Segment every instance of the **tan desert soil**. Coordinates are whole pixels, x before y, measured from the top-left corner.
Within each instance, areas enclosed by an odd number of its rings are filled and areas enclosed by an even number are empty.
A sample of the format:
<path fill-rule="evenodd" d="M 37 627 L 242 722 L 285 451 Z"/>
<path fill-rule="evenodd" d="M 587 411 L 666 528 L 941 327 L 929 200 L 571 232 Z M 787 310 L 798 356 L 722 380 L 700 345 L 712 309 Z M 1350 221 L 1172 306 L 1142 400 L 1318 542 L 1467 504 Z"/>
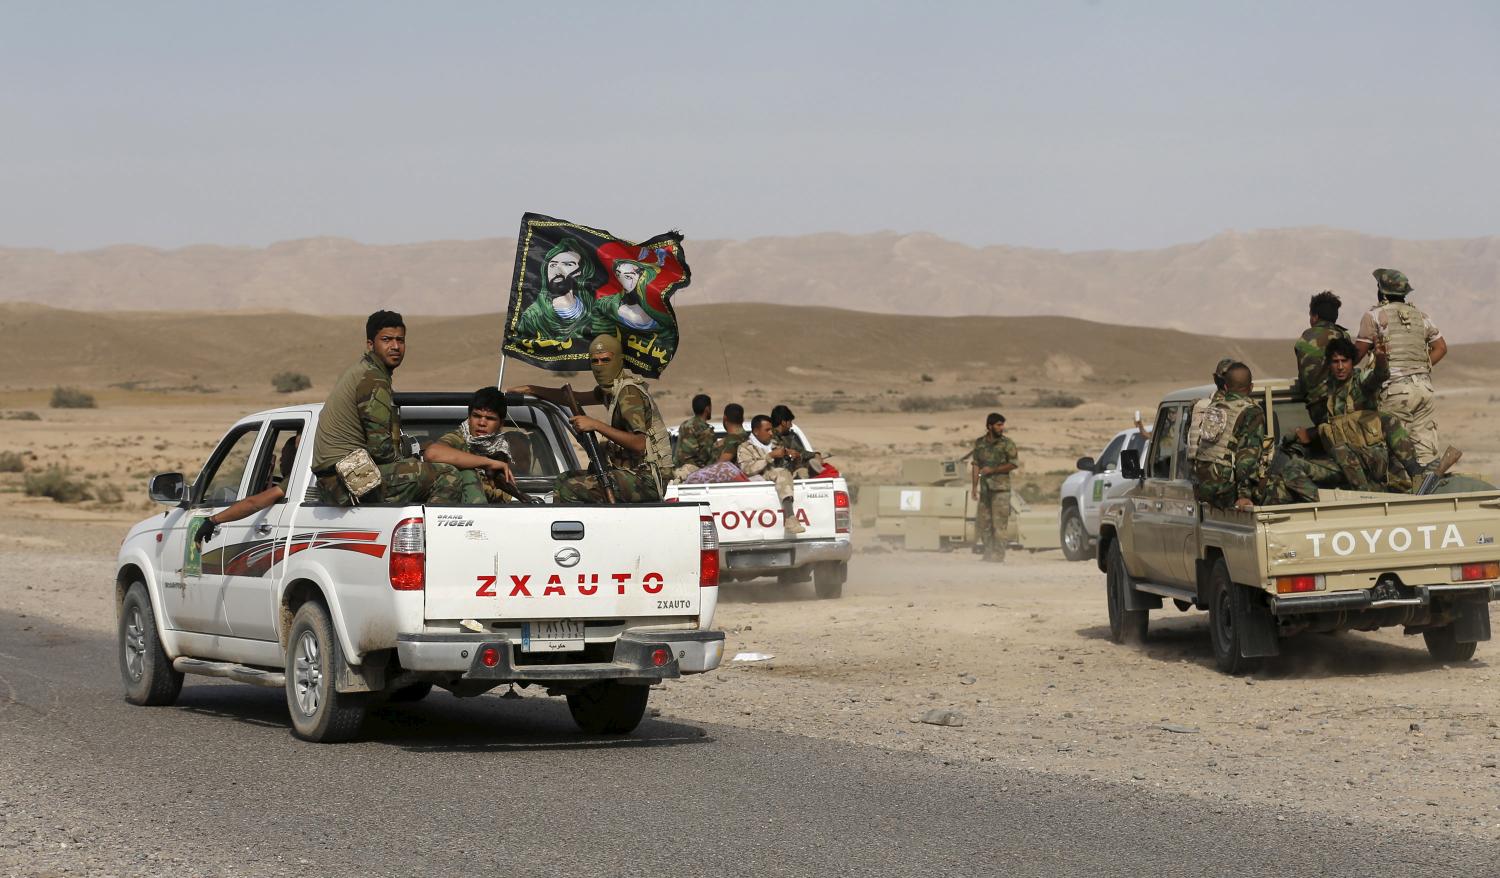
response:
<path fill-rule="evenodd" d="M 1424 827 L 1500 839 L 1500 728 L 1495 645 L 1482 645 L 1475 662 L 1443 667 L 1430 661 L 1420 640 L 1392 632 L 1303 637 L 1285 643 L 1285 654 L 1253 678 L 1228 678 L 1213 670 L 1203 613 L 1155 612 L 1150 643 L 1137 650 L 1108 642 L 1100 573 L 1089 563 L 1067 563 L 1054 552 L 1013 552 L 1004 565 L 984 564 L 968 553 L 860 553 L 842 599 L 819 602 L 808 585 L 781 586 L 770 581 L 722 586 L 717 625 L 729 632 L 725 665 L 714 673 L 667 684 L 653 695 L 652 705 L 668 716 L 930 753 L 944 759 L 992 761 L 1019 768 L 1141 784 L 1205 802 L 1235 801 L 1264 806 L 1267 819 L 1300 819 L 1298 811 L 1345 822 L 1422 820 Z M 128 515 L 79 514 L 77 521 L 59 522 L 37 501 L 22 501 L 0 515 L 0 611 L 53 620 L 98 633 L 113 632 L 111 562 Z M 932 726 L 912 720 L 933 708 L 960 712 L 963 726 Z M 730 661 L 737 652 L 771 653 L 774 660 L 751 663 Z"/>

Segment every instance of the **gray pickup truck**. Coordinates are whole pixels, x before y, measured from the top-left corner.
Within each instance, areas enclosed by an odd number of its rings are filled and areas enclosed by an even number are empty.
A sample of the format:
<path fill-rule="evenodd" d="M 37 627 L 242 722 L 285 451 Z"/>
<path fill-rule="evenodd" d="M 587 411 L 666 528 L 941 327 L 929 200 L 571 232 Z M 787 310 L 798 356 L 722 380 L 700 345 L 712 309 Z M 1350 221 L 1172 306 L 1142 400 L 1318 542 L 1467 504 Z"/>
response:
<path fill-rule="evenodd" d="M 1500 594 L 1500 491 L 1476 480 L 1450 479 L 1438 493 L 1424 496 L 1325 489 L 1314 503 L 1255 507 L 1246 511 L 1214 509 L 1196 500 L 1186 449 L 1187 422 L 1193 402 L 1212 393 L 1212 385 L 1174 392 L 1160 403 L 1146 460 L 1130 450 L 1122 454 L 1121 473 L 1135 485 L 1103 506 L 1096 563 L 1105 574 L 1110 633 L 1115 643 L 1138 642 L 1146 637 L 1149 612 L 1171 599 L 1180 610 L 1207 609 L 1216 667 L 1230 674 L 1251 671 L 1262 658 L 1278 655 L 1280 639 L 1303 631 L 1369 630 L 1400 625 L 1409 634 L 1421 633 L 1432 658 L 1445 662 L 1470 660 L 1478 642 L 1490 639 L 1489 603 Z M 1293 396 L 1290 381 L 1268 381 L 1255 387 L 1275 436 L 1283 438 L 1310 424 L 1303 402 Z"/>

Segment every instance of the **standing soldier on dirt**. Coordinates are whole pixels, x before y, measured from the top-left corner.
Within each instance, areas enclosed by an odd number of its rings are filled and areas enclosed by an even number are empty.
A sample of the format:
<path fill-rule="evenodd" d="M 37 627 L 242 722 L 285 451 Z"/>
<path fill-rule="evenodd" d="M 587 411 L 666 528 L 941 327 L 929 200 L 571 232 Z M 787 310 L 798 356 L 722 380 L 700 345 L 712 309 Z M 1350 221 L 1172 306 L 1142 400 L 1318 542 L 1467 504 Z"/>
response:
<path fill-rule="evenodd" d="M 579 403 L 603 405 L 607 409 L 604 422 L 581 414 L 571 417 L 572 427 L 580 433 L 597 433 L 607 440 L 602 446 L 603 462 L 613 482 L 616 502 L 640 503 L 660 501 L 666 477 L 671 473 L 671 448 L 665 423 L 642 378 L 624 372 L 623 347 L 615 335 L 599 335 L 589 346 L 590 367 L 598 387 L 577 397 Z M 557 476 L 556 497 L 558 503 L 603 503 L 609 501 L 605 485 L 590 471 L 574 471 Z M 508 392 L 525 393 L 562 406 L 569 404 L 566 388 L 547 388 L 528 385 L 508 389 Z"/>
<path fill-rule="evenodd" d="M 1006 420 L 1000 412 L 987 415 L 985 435 L 976 440 L 971 459 L 971 494 L 978 503 L 976 513 L 976 541 L 984 548 L 984 561 L 1003 562 L 1007 545 L 1006 533 L 1011 509 L 1011 474 L 1018 466 L 1018 451 L 1014 442 L 1003 435 Z"/>
<path fill-rule="evenodd" d="M 711 398 L 705 394 L 697 394 L 691 401 L 693 417 L 683 422 L 678 430 L 676 448 L 674 454 L 674 478 L 679 481 L 717 460 L 714 447 L 717 438 L 712 427 L 708 422 L 712 408 Z"/>
<path fill-rule="evenodd" d="M 1362 359 L 1379 340 L 1384 340 L 1389 354 L 1389 377 L 1380 392 L 1378 409 L 1396 416 L 1404 424 L 1416 446 L 1418 459 L 1424 467 L 1431 467 L 1439 458 L 1437 429 L 1434 418 L 1431 370 L 1447 353 L 1447 345 L 1440 332 L 1425 313 L 1405 301 L 1412 288 L 1404 273 L 1391 269 L 1377 269 L 1372 273 L 1377 281 L 1378 304 L 1363 316 L 1355 342 Z"/>
<path fill-rule="evenodd" d="M 458 470 L 447 464 L 429 463 L 404 453 L 398 410 L 392 398 L 392 374 L 405 358 L 406 330 L 401 314 L 383 310 L 370 315 L 366 322 L 367 352 L 341 375 L 327 398 L 315 433 L 312 466 L 323 502 L 347 507 L 357 501 L 395 503 L 435 502 L 440 503 L 484 503 L 484 497 L 476 489 L 465 497 Z M 352 497 L 336 467 L 343 460 L 357 464 L 361 451 L 370 458 L 357 468 L 363 478 L 374 476 L 368 470 L 378 471 L 378 484 L 360 497 Z"/>
<path fill-rule="evenodd" d="M 1312 296 L 1309 305 L 1310 328 L 1304 331 L 1294 346 L 1297 369 L 1297 389 L 1301 393 L 1314 426 L 1320 425 L 1328 419 L 1327 398 L 1329 390 L 1327 350 L 1329 342 L 1337 338 L 1350 339 L 1348 330 L 1337 324 L 1341 301 L 1332 291 L 1326 290 Z"/>

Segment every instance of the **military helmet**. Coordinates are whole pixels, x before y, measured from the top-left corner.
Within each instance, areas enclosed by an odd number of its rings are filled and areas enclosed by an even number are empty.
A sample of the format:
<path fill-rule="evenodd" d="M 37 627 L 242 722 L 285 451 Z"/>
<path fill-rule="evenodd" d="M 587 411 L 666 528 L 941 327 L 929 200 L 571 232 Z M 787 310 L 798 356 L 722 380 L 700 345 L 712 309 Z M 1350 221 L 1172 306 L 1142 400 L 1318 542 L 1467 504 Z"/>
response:
<path fill-rule="evenodd" d="M 1392 295 L 1405 295 L 1413 291 L 1407 277 L 1399 270 L 1380 268 L 1372 271 L 1372 276 L 1377 280 L 1378 290 L 1381 294 Z"/>

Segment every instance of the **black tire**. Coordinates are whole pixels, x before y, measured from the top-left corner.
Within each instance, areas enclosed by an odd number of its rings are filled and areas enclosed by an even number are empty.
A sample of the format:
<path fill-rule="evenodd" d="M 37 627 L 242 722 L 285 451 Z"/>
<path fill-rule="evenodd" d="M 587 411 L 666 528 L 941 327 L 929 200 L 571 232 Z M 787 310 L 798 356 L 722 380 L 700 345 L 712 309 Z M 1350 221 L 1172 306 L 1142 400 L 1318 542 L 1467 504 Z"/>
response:
<path fill-rule="evenodd" d="M 408 703 L 420 701 L 428 696 L 434 688 L 434 684 L 430 682 L 419 682 L 400 687 L 389 694 L 388 701 L 394 703 Z"/>
<path fill-rule="evenodd" d="M 819 599 L 837 599 L 841 597 L 843 586 L 847 578 L 847 562 L 821 562 L 814 566 L 813 574 L 815 593 Z"/>
<path fill-rule="evenodd" d="M 1126 610 L 1127 596 L 1133 589 L 1132 581 L 1126 569 L 1119 543 L 1115 541 L 1111 545 L 1106 564 L 1106 578 L 1107 606 L 1111 640 L 1118 644 L 1141 644 L 1147 639 L 1149 620 L 1149 610 Z"/>
<path fill-rule="evenodd" d="M 566 697 L 572 718 L 582 731 L 591 735 L 623 735 L 635 730 L 644 716 L 650 692 L 649 686 L 628 685 L 613 681 L 606 681 L 592 684 L 580 690 L 568 693 Z"/>
<path fill-rule="evenodd" d="M 339 693 L 334 685 L 337 674 L 343 663 L 341 648 L 326 608 L 316 601 L 308 601 L 299 608 L 291 626 L 286 656 L 286 698 L 294 734 L 298 737 L 312 742 L 331 743 L 350 740 L 357 734 L 364 720 L 370 700 L 367 693 Z"/>
<path fill-rule="evenodd" d="M 1078 509 L 1070 506 L 1064 510 L 1060 526 L 1060 544 L 1065 558 L 1069 561 L 1082 561 L 1090 557 L 1089 546 L 1089 539 Z"/>
<path fill-rule="evenodd" d="M 182 688 L 184 675 L 173 668 L 161 645 L 148 592 L 144 583 L 136 582 L 129 586 L 122 604 L 118 625 L 118 656 L 125 698 L 129 703 L 145 706 L 169 705 L 175 702 Z"/>
<path fill-rule="evenodd" d="M 1242 654 L 1240 633 L 1244 615 L 1247 611 L 1243 587 L 1231 581 L 1223 559 L 1217 559 L 1210 574 L 1209 589 L 1209 626 L 1216 668 L 1224 674 L 1239 675 L 1253 672 L 1260 664 L 1260 658 L 1245 658 Z"/>
<path fill-rule="evenodd" d="M 1455 640 L 1455 626 L 1451 624 L 1423 631 L 1423 637 L 1432 660 L 1445 663 L 1470 661 L 1475 654 L 1478 644 L 1474 642 L 1461 643 Z"/>

